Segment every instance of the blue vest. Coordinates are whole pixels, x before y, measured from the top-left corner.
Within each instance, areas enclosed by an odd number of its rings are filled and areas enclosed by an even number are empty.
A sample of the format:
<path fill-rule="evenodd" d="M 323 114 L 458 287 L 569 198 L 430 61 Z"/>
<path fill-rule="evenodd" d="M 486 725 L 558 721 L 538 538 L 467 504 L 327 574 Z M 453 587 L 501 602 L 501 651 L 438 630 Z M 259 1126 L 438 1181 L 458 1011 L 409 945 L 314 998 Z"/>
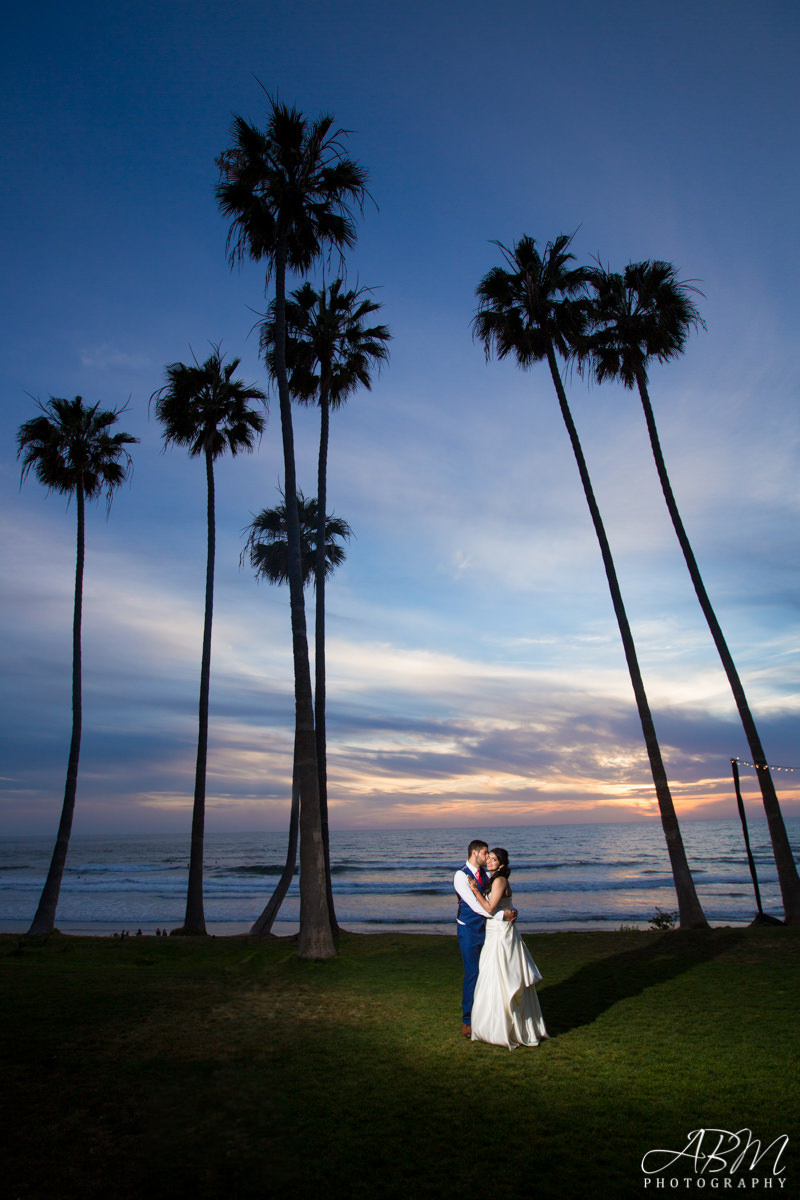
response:
<path fill-rule="evenodd" d="M 486 916 L 476 912 L 457 894 L 458 902 L 457 921 L 465 925 L 474 927 L 476 929 L 485 929 Z M 474 877 L 466 865 L 460 868 L 468 877 Z"/>

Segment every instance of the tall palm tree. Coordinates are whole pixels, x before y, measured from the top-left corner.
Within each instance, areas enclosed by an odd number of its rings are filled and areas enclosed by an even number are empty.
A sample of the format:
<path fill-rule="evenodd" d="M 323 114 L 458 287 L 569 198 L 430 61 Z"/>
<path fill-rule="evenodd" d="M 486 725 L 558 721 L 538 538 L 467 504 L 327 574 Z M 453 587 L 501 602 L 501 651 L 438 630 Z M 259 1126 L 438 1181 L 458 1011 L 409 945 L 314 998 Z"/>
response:
<path fill-rule="evenodd" d="M 287 512 L 285 503 L 272 509 L 263 509 L 251 522 L 242 558 L 248 556 L 257 576 L 275 584 L 288 582 Z M 293 774 L 289 837 L 285 866 L 272 896 L 251 929 L 251 934 L 264 936 L 269 933 L 295 872 L 299 813 L 299 787 L 295 756 Z M 300 523 L 302 564 L 304 584 L 317 581 L 319 523 L 317 502 L 298 493 L 297 502 Z M 340 518 L 329 516 L 323 523 L 325 575 L 329 575 L 345 559 L 345 552 L 340 540 L 351 538 L 351 528 Z M 331 917 L 335 921 L 332 893 L 329 898 Z"/>
<path fill-rule="evenodd" d="M 235 378 L 234 374 L 241 362 L 238 358 L 224 364 L 218 345 L 202 365 L 176 362 L 166 368 L 167 382 L 153 394 L 156 416 L 162 425 L 165 447 L 171 444 L 187 447 L 191 457 L 204 456 L 207 485 L 207 559 L 196 765 L 189 872 L 185 921 L 178 933 L 196 935 L 206 933 L 203 897 L 203 863 L 211 649 L 215 555 L 215 494 L 214 461 L 228 451 L 234 456 L 243 451 L 251 452 L 265 425 L 265 417 L 251 406 L 252 401 L 264 402 L 266 398 L 262 391 Z"/>
<path fill-rule="evenodd" d="M 82 671 L 81 648 L 83 584 L 85 549 L 85 501 L 96 499 L 103 491 L 110 506 L 114 490 L 125 480 L 132 462 L 126 446 L 139 442 L 138 438 L 123 432 L 110 432 L 123 410 L 101 410 L 97 404 L 89 408 L 78 395 L 72 400 L 52 397 L 45 405 L 39 404 L 40 415 L 21 425 L 18 434 L 18 457 L 22 457 L 22 480 L 32 470 L 46 489 L 75 497 L 77 516 L 77 545 L 73 625 L 72 706 L 72 730 L 64 797 L 56 841 L 44 887 L 29 933 L 35 935 L 51 933 L 54 929 L 57 906 L 69 844 L 76 797 L 82 727 Z"/>
<path fill-rule="evenodd" d="M 307 282 L 292 294 L 286 305 L 286 355 L 291 397 L 304 404 L 318 404 L 320 411 L 320 436 L 318 457 L 315 608 L 315 724 L 323 843 L 329 908 L 334 913 L 330 864 L 327 791 L 326 690 L 325 646 L 325 582 L 327 574 L 325 522 L 330 411 L 340 408 L 360 386 L 371 391 L 372 371 L 388 359 L 389 328 L 383 324 L 367 325 L 367 321 L 382 308 L 364 288 L 346 289 L 342 279 L 338 279 L 318 292 Z M 275 376 L 275 314 L 273 305 L 268 318 L 262 325 L 261 346 L 271 373 Z"/>
<path fill-rule="evenodd" d="M 653 360 L 668 362 L 682 353 L 691 330 L 705 326 L 692 297 L 698 289 L 679 279 L 672 264 L 655 260 L 629 264 L 621 275 L 599 266 L 589 272 L 593 296 L 593 334 L 590 341 L 590 356 L 593 374 L 598 381 L 619 380 L 629 389 L 638 388 L 662 491 L 695 590 L 728 679 L 756 768 L 773 847 L 787 922 L 800 922 L 800 883 L 777 795 L 757 729 L 738 673 L 707 592 L 677 506 L 665 463 L 648 390 L 648 364 Z"/>
<path fill-rule="evenodd" d="M 274 365 L 280 405 L 283 446 L 296 711 L 296 748 L 301 797 L 301 904 L 298 952 L 301 957 L 326 958 L 336 953 L 327 898 L 316 751 L 313 700 L 304 602 L 291 403 L 286 362 L 286 271 L 305 273 L 328 251 L 342 252 L 355 243 L 354 205 L 361 208 L 367 195 L 365 171 L 343 153 L 343 131 L 334 128 L 332 117 L 325 115 L 313 121 L 269 96 L 268 120 L 264 132 L 237 115 L 232 125 L 232 146 L 217 158 L 220 176 L 216 191 L 219 208 L 232 221 L 227 240 L 232 265 L 247 256 L 266 265 L 266 285 L 274 275 L 275 351 Z"/>
<path fill-rule="evenodd" d="M 538 361 L 547 361 L 576 461 L 600 548 L 634 692 L 652 772 L 678 900 L 681 928 L 707 926 L 690 872 L 669 786 L 609 545 L 555 356 L 569 361 L 586 332 L 587 306 L 582 294 L 586 283 L 586 269 L 573 267 L 574 257 L 569 250 L 572 238 L 561 234 L 540 254 L 533 239 L 525 236 L 511 249 L 497 242 L 507 265 L 491 269 L 476 288 L 480 306 L 473 320 L 473 332 L 482 342 L 488 358 L 493 350 L 500 359 L 512 354 L 523 369 Z"/>

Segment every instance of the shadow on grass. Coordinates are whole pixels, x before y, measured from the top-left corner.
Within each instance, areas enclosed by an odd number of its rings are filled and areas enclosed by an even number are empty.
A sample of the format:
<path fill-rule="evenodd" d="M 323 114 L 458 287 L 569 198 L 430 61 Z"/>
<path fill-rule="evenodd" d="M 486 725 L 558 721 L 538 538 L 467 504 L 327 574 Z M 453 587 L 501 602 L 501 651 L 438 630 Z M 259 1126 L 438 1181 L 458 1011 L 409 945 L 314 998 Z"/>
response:
<path fill-rule="evenodd" d="M 621 1001 L 639 994 L 650 987 L 664 983 L 697 966 L 718 957 L 746 937 L 746 930 L 732 930 L 670 932 L 642 947 L 598 959 L 581 967 L 572 975 L 556 984 L 538 988 L 548 1030 L 551 1036 L 563 1035 L 573 1029 L 590 1024 Z"/>

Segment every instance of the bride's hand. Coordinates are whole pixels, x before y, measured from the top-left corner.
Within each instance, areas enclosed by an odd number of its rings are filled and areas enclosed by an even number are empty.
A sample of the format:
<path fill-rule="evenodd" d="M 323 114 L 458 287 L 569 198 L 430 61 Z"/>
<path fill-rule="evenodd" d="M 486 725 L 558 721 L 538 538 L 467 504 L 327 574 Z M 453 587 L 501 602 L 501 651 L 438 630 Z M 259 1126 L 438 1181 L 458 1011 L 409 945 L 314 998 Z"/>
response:
<path fill-rule="evenodd" d="M 476 893 L 480 892 L 476 879 L 472 875 L 468 879 L 468 884 L 472 891 Z"/>

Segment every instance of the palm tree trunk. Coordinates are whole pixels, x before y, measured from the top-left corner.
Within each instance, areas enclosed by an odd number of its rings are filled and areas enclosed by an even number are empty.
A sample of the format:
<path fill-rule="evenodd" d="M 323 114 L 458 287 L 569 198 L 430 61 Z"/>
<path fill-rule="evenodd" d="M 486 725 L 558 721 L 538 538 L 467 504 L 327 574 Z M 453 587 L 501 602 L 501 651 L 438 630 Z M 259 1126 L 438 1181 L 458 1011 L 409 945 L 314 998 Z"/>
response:
<path fill-rule="evenodd" d="M 198 715 L 198 738 L 186 912 L 184 926 L 176 932 L 186 935 L 206 935 L 203 894 L 204 830 L 208 739 L 211 652 L 215 563 L 215 487 L 212 452 L 207 446 L 205 452 L 207 481 L 207 559 L 204 626 L 202 650 L 200 691 Z"/>
<path fill-rule="evenodd" d="M 588 470 L 560 376 L 552 343 L 548 347 L 548 363 L 576 460 L 601 552 L 630 675 L 648 754 L 674 879 L 681 928 L 705 928 L 707 923 L 693 883 L 665 770 L 637 658 L 633 639 L 623 602 L 609 544 L 591 484 Z"/>
<path fill-rule="evenodd" d="M 658 474 L 669 513 L 690 574 L 693 585 L 729 682 L 749 746 L 762 794 L 780 885 L 787 923 L 800 923 L 800 881 L 774 785 L 756 726 L 749 707 L 741 681 L 709 598 L 678 510 L 664 461 L 643 368 L 639 365 L 636 370 L 637 381 Z"/>
<path fill-rule="evenodd" d="M 327 796 L 326 690 L 325 633 L 326 535 L 327 482 L 327 454 L 329 435 L 329 409 L 327 384 L 323 383 L 320 390 L 320 440 L 318 466 L 316 553 L 315 572 L 315 722 L 322 836 L 325 861 L 326 890 L 333 934 L 338 933 L 332 888 Z"/>
<path fill-rule="evenodd" d="M 82 726 L 82 653 L 81 648 L 82 598 L 85 551 L 85 497 L 81 478 L 76 490 L 77 538 L 73 629 L 72 708 L 72 729 L 64 796 L 56 841 L 44 887 L 29 933 L 34 936 L 54 932 L 57 907 L 70 838 L 76 798 Z"/>
<path fill-rule="evenodd" d="M 270 899 L 250 930 L 250 935 L 266 937 L 271 931 L 272 926 L 290 885 L 296 868 L 300 799 L 299 783 L 295 757 L 295 764 L 293 768 L 292 791 L 290 816 L 289 837 L 284 869 Z"/>
<path fill-rule="evenodd" d="M 275 333 L 276 369 L 280 406 L 284 459 L 288 562 L 295 685 L 295 763 L 298 773 L 300 792 L 300 926 L 298 953 L 300 957 L 316 959 L 336 956 L 336 948 L 331 928 L 331 915 L 328 907 L 322 834 L 313 701 L 305 615 L 292 418 L 285 355 L 285 300 L 286 248 L 284 240 L 279 246 L 275 260 L 276 294 Z"/>
<path fill-rule="evenodd" d="M 749 869 L 753 885 L 757 908 L 757 919 L 764 920 L 763 908 L 755 863 L 752 853 L 743 798 L 741 793 L 738 766 L 735 759 L 730 759 L 738 811 L 744 839 Z"/>

